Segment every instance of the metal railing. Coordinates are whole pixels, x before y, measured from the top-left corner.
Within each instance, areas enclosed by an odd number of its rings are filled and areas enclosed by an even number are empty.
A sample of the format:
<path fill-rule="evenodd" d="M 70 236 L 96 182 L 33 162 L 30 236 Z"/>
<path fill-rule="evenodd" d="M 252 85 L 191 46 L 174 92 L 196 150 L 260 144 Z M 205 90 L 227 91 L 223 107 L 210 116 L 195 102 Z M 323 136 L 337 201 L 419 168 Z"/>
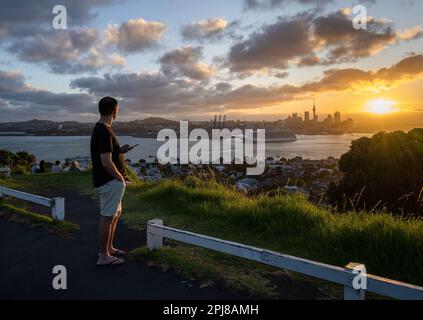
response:
<path fill-rule="evenodd" d="M 359 264 L 351 263 L 345 267 L 339 267 L 296 257 L 278 253 L 272 251 L 215 238 L 169 227 L 163 226 L 163 221 L 159 219 L 148 221 L 147 228 L 147 246 L 150 251 L 159 250 L 163 247 L 163 238 L 167 238 L 247 259 L 252 260 L 268 265 L 292 271 L 339 284 L 344 286 L 344 300 L 364 300 L 366 291 L 375 293 L 380 295 L 403 300 L 423 300 L 423 287 L 413 285 L 378 277 L 373 275 L 365 274 L 366 284 L 366 289 L 355 290 L 353 285 L 354 281 L 358 275 L 355 271 Z"/>

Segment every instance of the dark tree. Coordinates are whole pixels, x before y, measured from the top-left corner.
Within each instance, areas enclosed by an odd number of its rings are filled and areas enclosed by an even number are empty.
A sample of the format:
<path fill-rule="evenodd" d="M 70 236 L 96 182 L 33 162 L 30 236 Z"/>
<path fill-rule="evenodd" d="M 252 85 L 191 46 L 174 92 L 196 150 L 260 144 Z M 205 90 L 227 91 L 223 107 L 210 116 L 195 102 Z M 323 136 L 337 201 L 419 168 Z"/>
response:
<path fill-rule="evenodd" d="M 376 205 L 378 209 L 385 207 L 390 211 L 406 215 L 415 214 L 423 216 L 422 198 L 423 178 L 423 129 L 415 129 L 407 134 L 403 132 L 383 133 L 376 134 L 371 138 L 363 138 L 353 142 L 350 151 L 341 157 L 340 164 L 340 169 L 345 175 L 337 187 L 332 185 L 328 193 L 332 203 L 341 208 L 350 209 L 361 209 L 372 210 Z"/>

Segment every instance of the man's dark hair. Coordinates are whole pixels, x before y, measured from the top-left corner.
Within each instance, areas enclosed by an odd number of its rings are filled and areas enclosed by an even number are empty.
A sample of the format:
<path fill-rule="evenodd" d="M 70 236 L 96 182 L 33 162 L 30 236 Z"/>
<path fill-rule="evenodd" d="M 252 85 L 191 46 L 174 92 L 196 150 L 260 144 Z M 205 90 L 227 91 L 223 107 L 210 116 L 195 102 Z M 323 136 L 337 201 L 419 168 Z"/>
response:
<path fill-rule="evenodd" d="M 99 103 L 99 111 L 101 115 L 107 116 L 112 114 L 116 108 L 118 104 L 118 102 L 115 98 L 111 97 L 105 97 L 101 99 Z"/>
<path fill-rule="evenodd" d="M 60 161 L 56 161 L 55 164 L 56 166 L 60 165 L 61 162 Z"/>

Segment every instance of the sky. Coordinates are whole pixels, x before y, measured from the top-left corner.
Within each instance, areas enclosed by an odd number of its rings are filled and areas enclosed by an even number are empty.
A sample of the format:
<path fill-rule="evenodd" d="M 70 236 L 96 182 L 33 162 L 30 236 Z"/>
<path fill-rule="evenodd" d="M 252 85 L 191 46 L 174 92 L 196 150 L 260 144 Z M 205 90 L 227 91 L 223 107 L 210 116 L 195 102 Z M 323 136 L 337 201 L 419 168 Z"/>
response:
<path fill-rule="evenodd" d="M 209 1 L 187 0 L 45 0 L 2 0 L 0 15 L 0 122 L 46 119 L 57 121 L 93 121 L 97 119 L 97 104 L 101 97 L 111 95 L 119 99 L 122 120 L 129 121 L 153 116 L 178 120 L 187 119 L 199 120 L 210 119 L 216 114 L 226 114 L 228 119 L 261 120 L 280 120 L 292 113 L 310 110 L 315 98 L 321 118 L 336 111 L 359 120 L 384 117 L 405 123 L 423 123 L 423 0 L 376 0 L 354 1 L 318 0 L 218 0 Z M 55 29 L 52 23 L 56 16 L 52 11 L 57 4 L 65 5 L 67 16 L 67 29 Z M 366 28 L 354 29 L 357 13 L 353 10 L 358 4 L 366 8 Z"/>

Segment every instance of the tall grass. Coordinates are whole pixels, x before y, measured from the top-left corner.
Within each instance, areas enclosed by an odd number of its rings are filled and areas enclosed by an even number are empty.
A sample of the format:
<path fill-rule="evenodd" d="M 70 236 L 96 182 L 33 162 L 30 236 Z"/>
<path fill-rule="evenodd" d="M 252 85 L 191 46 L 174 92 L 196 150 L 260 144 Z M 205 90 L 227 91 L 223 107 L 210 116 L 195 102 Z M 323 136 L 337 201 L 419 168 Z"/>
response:
<path fill-rule="evenodd" d="M 423 285 L 423 221 L 399 219 L 385 213 L 350 212 L 339 214 L 315 206 L 302 197 L 279 194 L 272 196 L 264 195 L 250 197 L 236 191 L 232 188 L 212 181 L 205 181 L 191 176 L 183 181 L 177 179 L 136 186 L 131 190 L 129 200 L 137 207 L 149 204 L 159 208 L 163 218 L 172 220 L 177 228 L 179 219 L 181 225 L 188 226 L 191 230 L 263 247 L 306 258 L 342 266 L 352 262 L 364 263 L 370 273 L 416 284 Z"/>

